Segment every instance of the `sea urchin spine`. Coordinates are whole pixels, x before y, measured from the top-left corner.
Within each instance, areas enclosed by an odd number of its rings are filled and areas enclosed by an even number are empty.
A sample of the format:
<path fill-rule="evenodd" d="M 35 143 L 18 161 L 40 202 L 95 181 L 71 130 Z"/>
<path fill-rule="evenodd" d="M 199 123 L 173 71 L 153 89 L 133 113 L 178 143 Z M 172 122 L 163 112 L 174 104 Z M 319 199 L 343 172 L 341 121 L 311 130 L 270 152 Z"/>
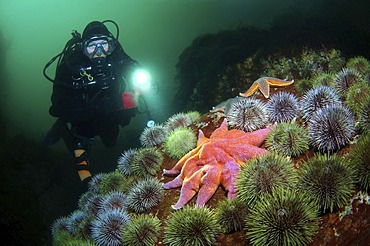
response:
<path fill-rule="evenodd" d="M 354 169 L 341 158 L 334 154 L 335 155 L 318 155 L 310 159 L 300 167 L 299 172 L 298 188 L 314 200 L 319 207 L 319 211 L 324 212 L 328 211 L 332 212 L 334 209 L 339 208 L 347 202 L 351 196 L 354 186 Z"/>
<path fill-rule="evenodd" d="M 314 202 L 310 201 L 305 195 L 304 193 L 296 193 L 291 190 L 279 189 L 274 192 L 274 194 L 266 194 L 257 204 L 254 208 L 250 210 L 250 214 L 246 222 L 247 236 L 252 245 L 262 246 L 271 245 L 307 245 L 312 239 L 319 227 L 318 224 L 317 210 Z"/>
<path fill-rule="evenodd" d="M 122 238 L 123 230 L 129 222 L 130 218 L 126 211 L 121 209 L 114 209 L 112 210 L 102 211 L 97 214 L 97 218 L 92 222 L 91 235 L 93 239 L 98 245 L 111 246 L 118 246 L 122 244 Z"/>
<path fill-rule="evenodd" d="M 183 209 L 171 213 L 167 221 L 167 225 L 165 229 L 164 243 L 167 245 L 171 245 L 175 246 L 180 245 L 182 246 L 191 245 L 203 246 L 212 245 L 216 242 L 216 237 L 220 230 L 217 220 L 214 214 L 209 208 L 184 207 Z"/>
<path fill-rule="evenodd" d="M 267 103 L 266 106 L 267 110 L 270 120 L 270 122 L 289 122 L 299 115 L 300 110 L 299 106 L 299 102 L 297 98 L 292 94 L 287 92 L 279 92 L 279 93 L 272 95 L 270 99 Z"/>
<path fill-rule="evenodd" d="M 266 139 L 266 147 L 269 151 L 280 154 L 284 156 L 297 156 L 303 153 L 309 149 L 309 135 L 307 130 L 301 127 L 295 123 L 280 123 L 274 128 Z"/>
<path fill-rule="evenodd" d="M 156 217 L 152 215 L 143 214 L 139 214 L 132 218 L 131 223 L 127 225 L 124 231 L 123 236 L 123 246 L 131 246 L 138 245 L 149 246 L 154 245 L 158 238 L 160 233 L 160 228 L 161 224 L 160 220 Z"/>
<path fill-rule="evenodd" d="M 295 185 L 296 181 L 296 173 L 291 162 L 287 158 L 274 154 L 270 154 L 249 160 L 246 164 L 242 166 L 236 181 L 236 189 L 237 197 L 242 201 L 246 203 L 252 208 L 260 198 L 265 194 L 270 194 L 275 190 L 282 187 L 291 187 Z"/>
<path fill-rule="evenodd" d="M 328 106 L 317 111 L 313 115 L 308 122 L 307 126 L 310 137 L 310 144 L 315 148 L 323 152 L 332 151 L 336 151 L 345 146 L 351 139 L 355 131 L 355 126 L 354 119 L 350 110 L 345 107 L 341 105 L 336 105 L 332 106 Z"/>
<path fill-rule="evenodd" d="M 128 194 L 127 201 L 129 208 L 136 213 L 142 213 L 153 208 L 161 202 L 163 198 L 163 191 L 162 182 L 161 184 L 157 178 L 148 177 L 135 183 Z"/>
<path fill-rule="evenodd" d="M 260 100 L 253 97 L 248 98 L 237 100 L 230 105 L 230 108 L 226 116 L 230 126 L 247 132 L 251 132 L 259 129 L 264 127 L 268 121 L 268 117 L 267 113 L 266 106 L 263 101 Z"/>

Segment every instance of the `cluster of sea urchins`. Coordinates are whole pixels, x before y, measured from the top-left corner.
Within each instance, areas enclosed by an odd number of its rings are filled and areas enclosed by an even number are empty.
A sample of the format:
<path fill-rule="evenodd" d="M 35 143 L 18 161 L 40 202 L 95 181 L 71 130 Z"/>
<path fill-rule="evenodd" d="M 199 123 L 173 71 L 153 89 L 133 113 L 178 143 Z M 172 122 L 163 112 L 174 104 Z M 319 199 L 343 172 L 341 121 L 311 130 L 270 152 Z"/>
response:
<path fill-rule="evenodd" d="M 369 131 L 369 113 L 368 84 L 370 65 L 366 59 L 360 57 L 349 60 L 346 68 L 334 75 L 330 73 L 323 73 L 310 80 L 315 87 L 306 90 L 300 101 L 292 93 L 280 92 L 272 95 L 266 103 L 253 97 L 235 100 L 225 114 L 230 127 L 247 131 L 253 131 L 263 128 L 266 124 L 277 122 L 277 126 L 266 140 L 266 147 L 274 153 L 250 160 L 247 165 L 243 165 L 236 181 L 237 198 L 220 201 L 214 209 L 185 206 L 182 210 L 171 213 L 164 224 L 164 243 L 171 245 L 213 245 L 219 232 L 230 233 L 245 228 L 249 242 L 253 245 L 286 245 L 290 244 L 305 245 L 309 243 L 318 228 L 317 212 L 331 212 L 343 206 L 349 199 L 355 184 L 359 184 L 362 191 L 369 192 L 370 183 L 368 154 L 369 134 L 362 136 L 360 140 L 349 152 L 349 163 L 337 155 L 330 155 L 348 144 L 355 134 L 355 120 L 359 121 L 360 132 L 364 134 Z M 143 214 L 158 205 L 163 196 L 162 185 L 156 177 L 162 165 L 163 160 L 162 151 L 172 158 L 180 158 L 196 145 L 196 136 L 189 126 L 201 117 L 197 112 L 173 114 L 165 123 L 146 128 L 140 137 L 142 148 L 126 150 L 118 159 L 117 171 L 94 176 L 89 184 L 89 190 L 81 196 L 77 210 L 68 216 L 57 219 L 52 225 L 53 245 L 133 245 L 137 244 L 154 245 L 159 237 L 161 222 L 157 217 L 150 214 Z M 308 143 L 315 149 L 328 155 L 316 155 L 299 167 L 298 172 L 294 170 L 292 161 L 284 156 L 297 156 L 308 150 Z M 345 104 L 353 111 L 354 116 Z"/>

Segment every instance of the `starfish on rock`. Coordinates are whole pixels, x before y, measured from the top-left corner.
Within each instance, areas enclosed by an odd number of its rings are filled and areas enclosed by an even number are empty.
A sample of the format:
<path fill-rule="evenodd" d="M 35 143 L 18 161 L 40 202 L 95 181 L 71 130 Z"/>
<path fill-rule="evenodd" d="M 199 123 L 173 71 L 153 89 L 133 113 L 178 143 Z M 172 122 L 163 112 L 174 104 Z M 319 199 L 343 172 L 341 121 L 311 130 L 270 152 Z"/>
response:
<path fill-rule="evenodd" d="M 178 175 L 175 179 L 163 185 L 165 189 L 177 188 L 182 186 L 180 197 L 177 203 L 171 207 L 174 209 L 180 209 L 188 203 L 197 192 L 198 194 L 196 205 L 199 207 L 203 207 L 216 191 L 220 184 L 223 186 L 228 193 L 228 198 L 232 198 L 236 197 L 234 183 L 241 166 L 246 160 L 269 153 L 267 150 L 259 147 L 264 141 L 273 127 L 269 127 L 252 132 L 247 133 L 241 130 L 232 129 L 228 130 L 226 118 L 223 122 L 211 135 L 210 138 L 205 137 L 201 129 L 199 132 L 197 147 L 181 158 L 171 170 L 163 170 L 164 175 Z"/>
<path fill-rule="evenodd" d="M 258 88 L 264 96 L 265 98 L 269 98 L 270 89 L 270 85 L 273 86 L 285 86 L 290 85 L 295 82 L 293 81 L 295 80 L 288 81 L 270 77 L 264 77 L 257 79 L 248 90 L 244 93 L 239 93 L 240 96 L 247 97 L 251 96 Z"/>

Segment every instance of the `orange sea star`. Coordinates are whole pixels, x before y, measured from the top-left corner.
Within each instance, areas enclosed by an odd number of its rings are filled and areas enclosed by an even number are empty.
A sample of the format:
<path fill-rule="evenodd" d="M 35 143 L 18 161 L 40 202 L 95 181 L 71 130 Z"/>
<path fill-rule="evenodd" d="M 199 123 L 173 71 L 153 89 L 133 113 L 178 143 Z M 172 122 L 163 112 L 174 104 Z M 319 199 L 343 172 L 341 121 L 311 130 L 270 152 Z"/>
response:
<path fill-rule="evenodd" d="M 294 80 L 288 81 L 270 77 L 264 77 L 257 79 L 248 90 L 244 93 L 239 93 L 240 96 L 247 97 L 251 96 L 258 88 L 264 96 L 265 98 L 269 98 L 270 86 L 270 85 L 275 86 L 286 86 L 291 84 L 294 83 Z"/>
<path fill-rule="evenodd" d="M 235 198 L 235 189 L 234 185 L 236 177 L 240 169 L 240 166 L 244 164 L 246 160 L 269 153 L 267 150 L 259 147 L 264 141 L 273 127 L 270 127 L 247 133 L 243 131 L 234 129 L 228 130 L 226 118 L 218 129 L 214 131 L 208 139 L 200 129 L 199 132 L 197 147 L 181 158 L 171 170 L 164 170 L 164 175 L 178 175 L 175 179 L 163 185 L 165 189 L 177 188 L 182 186 L 180 197 L 176 204 L 171 207 L 174 209 L 180 209 L 189 202 L 196 193 L 198 194 L 196 205 L 202 208 L 215 192 L 220 184 L 223 186 L 228 193 L 228 198 Z"/>

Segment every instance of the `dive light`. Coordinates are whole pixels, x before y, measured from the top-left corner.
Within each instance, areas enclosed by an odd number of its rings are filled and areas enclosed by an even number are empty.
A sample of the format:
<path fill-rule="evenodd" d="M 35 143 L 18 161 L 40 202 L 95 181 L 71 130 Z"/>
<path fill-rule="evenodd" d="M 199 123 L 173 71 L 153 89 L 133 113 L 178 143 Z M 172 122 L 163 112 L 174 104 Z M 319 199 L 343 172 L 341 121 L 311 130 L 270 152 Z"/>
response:
<path fill-rule="evenodd" d="M 147 103 L 143 94 L 150 91 L 152 85 L 151 84 L 151 79 L 150 75 L 146 70 L 142 69 L 139 69 L 134 72 L 132 80 L 134 89 L 140 96 L 140 97 L 143 102 L 146 111 L 142 112 L 147 114 L 147 121 L 146 126 L 149 128 L 153 127 L 155 123 L 151 114 L 148 107 Z"/>

